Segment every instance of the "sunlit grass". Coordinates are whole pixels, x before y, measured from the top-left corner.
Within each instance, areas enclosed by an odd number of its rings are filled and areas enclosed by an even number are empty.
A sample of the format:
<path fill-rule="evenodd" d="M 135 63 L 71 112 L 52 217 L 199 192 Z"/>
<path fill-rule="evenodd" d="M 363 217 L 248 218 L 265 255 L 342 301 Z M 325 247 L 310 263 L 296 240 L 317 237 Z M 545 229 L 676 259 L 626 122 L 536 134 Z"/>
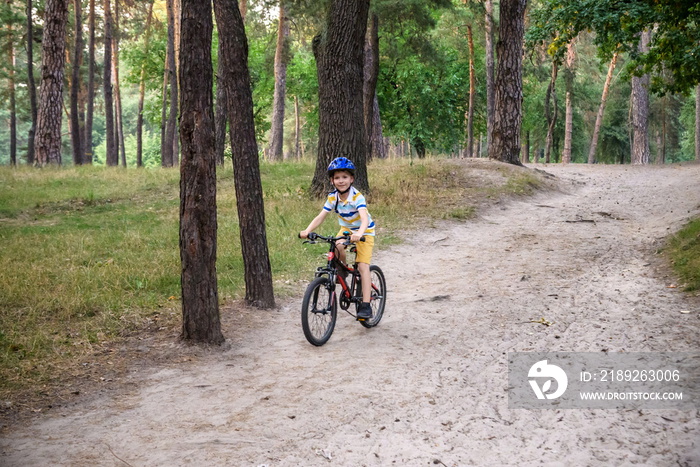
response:
<path fill-rule="evenodd" d="M 700 219 L 696 219 L 688 224 L 670 239 L 668 246 L 668 251 L 674 269 L 679 276 L 683 284 L 686 291 L 695 291 L 700 290 Z"/>

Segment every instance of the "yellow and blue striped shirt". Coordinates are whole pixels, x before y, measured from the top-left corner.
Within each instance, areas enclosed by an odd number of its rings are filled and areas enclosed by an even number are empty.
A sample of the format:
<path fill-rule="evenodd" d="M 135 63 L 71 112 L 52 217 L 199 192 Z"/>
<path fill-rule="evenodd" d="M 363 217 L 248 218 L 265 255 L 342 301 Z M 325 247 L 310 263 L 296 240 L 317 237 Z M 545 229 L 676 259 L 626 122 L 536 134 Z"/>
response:
<path fill-rule="evenodd" d="M 340 200 L 338 190 L 334 191 L 329 194 L 323 208 L 327 212 L 335 211 L 338 215 L 339 223 L 341 227 L 346 227 L 353 231 L 358 230 L 361 225 L 361 218 L 359 212 L 361 208 L 368 209 L 365 198 L 355 187 L 351 187 L 346 200 L 344 201 Z M 375 225 L 371 215 L 367 212 L 369 223 L 364 235 L 374 236 Z"/>

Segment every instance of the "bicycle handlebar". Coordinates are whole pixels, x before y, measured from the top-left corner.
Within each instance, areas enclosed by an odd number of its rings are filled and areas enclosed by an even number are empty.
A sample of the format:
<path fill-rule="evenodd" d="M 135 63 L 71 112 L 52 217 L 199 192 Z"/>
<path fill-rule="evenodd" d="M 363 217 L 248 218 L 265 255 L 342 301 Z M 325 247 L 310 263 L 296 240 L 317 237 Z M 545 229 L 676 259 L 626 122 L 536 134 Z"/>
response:
<path fill-rule="evenodd" d="M 342 239 L 349 240 L 351 235 L 349 231 L 344 235 L 336 237 L 329 237 L 318 234 L 314 232 L 310 232 L 307 237 L 309 241 L 313 242 L 319 239 L 330 243 L 335 242 Z M 360 238 L 360 241 L 366 241 L 364 236 Z M 300 234 L 298 234 L 298 237 L 301 238 Z"/>

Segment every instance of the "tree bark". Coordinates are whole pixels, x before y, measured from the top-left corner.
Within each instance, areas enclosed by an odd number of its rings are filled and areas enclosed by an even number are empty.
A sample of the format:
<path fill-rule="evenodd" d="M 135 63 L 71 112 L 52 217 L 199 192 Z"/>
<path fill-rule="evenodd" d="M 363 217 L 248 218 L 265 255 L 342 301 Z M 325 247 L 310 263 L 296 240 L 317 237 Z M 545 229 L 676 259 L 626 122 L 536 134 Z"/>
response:
<path fill-rule="evenodd" d="M 182 313 L 183 321 L 181 338 L 187 341 L 218 345 L 226 341 L 221 331 L 218 297 L 216 265 L 217 245 L 216 162 L 212 89 L 213 81 L 211 46 L 213 29 L 211 3 L 194 0 L 182 0 L 182 37 L 184 46 L 180 51 L 181 114 L 180 135 L 182 146 L 182 157 L 180 187 L 180 222 L 179 237 L 181 264 Z"/>
<path fill-rule="evenodd" d="M 289 24 L 289 20 L 286 15 L 284 0 L 279 0 L 279 19 L 274 68 L 275 83 L 273 101 L 273 109 L 271 129 L 271 138 L 267 153 L 269 160 L 278 161 L 283 159 L 283 146 L 286 88 L 286 79 L 289 50 L 288 38 L 290 29 Z"/>
<path fill-rule="evenodd" d="M 316 168 L 310 191 L 315 196 L 321 196 L 330 190 L 327 168 L 332 159 L 342 155 L 352 160 L 356 166 L 355 183 L 358 189 L 366 194 L 369 190 L 366 162 L 366 145 L 363 112 L 363 65 L 364 43 L 370 0 L 332 0 L 328 10 L 325 30 L 314 38 L 312 43 L 314 55 L 316 59 L 319 91 L 319 138 Z"/>
<path fill-rule="evenodd" d="M 373 113 L 374 115 L 372 121 L 372 158 L 384 159 L 387 158 L 387 152 L 381 119 L 379 108 L 377 92 L 375 91 L 373 102 Z"/>
<path fill-rule="evenodd" d="M 9 61 L 8 80 L 9 106 L 9 110 L 10 116 L 9 120 L 10 130 L 10 162 L 11 166 L 17 166 L 17 133 L 16 104 L 15 68 L 16 64 L 16 55 L 13 34 L 13 28 L 11 23 L 7 24 L 9 42 L 8 45 L 8 57 Z"/>
<path fill-rule="evenodd" d="M 146 72 L 145 61 L 141 66 L 140 80 L 139 85 L 139 95 L 137 121 L 136 129 L 137 143 L 136 163 L 137 167 L 143 167 L 143 113 L 145 97 L 145 80 Z M 144 48 L 144 52 L 148 52 L 150 44 L 151 28 L 154 1 L 150 1 L 148 11 L 145 28 Z"/>
<path fill-rule="evenodd" d="M 215 129 L 216 147 L 217 161 L 220 166 L 224 167 L 224 162 L 226 138 L 227 115 L 226 104 L 225 87 L 221 79 L 222 69 L 222 49 L 220 46 L 217 53 L 218 55 L 218 68 L 216 76 L 217 81 L 215 111 Z"/>
<path fill-rule="evenodd" d="M 596 151 L 606 103 L 612 79 L 614 69 L 616 65 L 618 54 L 616 51 L 613 55 L 609 65 L 607 74 L 603 89 L 601 100 L 598 111 L 595 124 L 587 161 L 590 164 L 595 163 L 595 155 Z"/>
<path fill-rule="evenodd" d="M 88 61 L 87 105 L 84 133 L 85 138 L 84 143 L 83 163 L 88 164 L 92 164 L 93 160 L 93 141 L 92 136 L 95 92 L 95 0 L 89 0 L 89 17 Z"/>
<path fill-rule="evenodd" d="M 366 147 L 365 151 L 367 163 L 371 160 L 373 154 L 374 102 L 379 71 L 379 49 L 378 26 L 378 18 L 376 14 L 372 14 L 369 18 L 364 49 L 363 84 L 363 107 Z"/>
<path fill-rule="evenodd" d="M 124 138 L 123 127 L 123 118 L 121 94 L 120 90 L 119 67 L 119 53 L 120 35 L 121 33 L 119 20 L 120 16 L 119 7 L 119 0 L 115 0 L 115 15 L 113 41 L 113 69 L 114 89 L 116 122 L 115 133 L 121 166 L 126 167 L 126 162 Z"/>
<path fill-rule="evenodd" d="M 42 77 L 40 89 L 35 145 L 36 163 L 41 166 L 48 164 L 61 164 L 61 137 L 64 71 L 65 63 L 65 32 L 68 9 L 67 0 L 47 0 L 45 7 L 44 28 L 42 42 Z"/>
<path fill-rule="evenodd" d="M 9 36 L 10 38 L 8 46 L 9 60 L 10 65 L 8 75 L 9 107 L 10 117 L 9 121 L 10 127 L 10 162 L 11 166 L 17 166 L 17 134 L 16 105 L 15 71 L 16 61 L 16 56 L 14 42 L 12 38 L 12 28 L 11 24 L 8 24 Z"/>
<path fill-rule="evenodd" d="M 495 100 L 494 77 L 495 67 L 493 37 L 493 0 L 484 0 L 485 10 L 485 50 L 486 56 L 485 60 L 486 76 L 486 121 L 487 125 L 486 132 L 486 143 L 488 152 L 491 145 L 491 136 L 493 125 Z"/>
<path fill-rule="evenodd" d="M 27 28 L 26 46 L 27 60 L 27 84 L 30 106 L 31 124 L 28 133 L 27 165 L 34 165 L 35 157 L 35 136 L 37 117 L 38 112 L 36 87 L 34 74 L 33 51 L 34 36 L 33 29 L 33 12 L 32 0 L 27 0 L 26 6 Z"/>
<path fill-rule="evenodd" d="M 696 85 L 695 108 L 695 159 L 700 162 L 700 84 Z"/>
<path fill-rule="evenodd" d="M 659 133 L 657 148 L 657 155 L 656 164 L 665 164 L 666 157 L 667 135 L 667 114 L 668 110 L 667 108 L 668 94 L 660 98 L 661 102 L 661 117 L 660 115 L 661 123 L 661 130 Z"/>
<path fill-rule="evenodd" d="M 561 159 L 563 164 L 570 163 L 572 159 L 573 124 L 573 89 L 575 73 L 575 62 L 576 58 L 575 39 L 568 44 L 566 64 L 564 72 L 565 76 L 566 94 L 565 135 L 564 144 L 564 148 Z"/>
<path fill-rule="evenodd" d="M 295 120 L 294 155 L 295 159 L 298 160 L 301 158 L 301 125 L 299 107 L 299 101 L 298 96 L 294 95 L 294 100 Z"/>
<path fill-rule="evenodd" d="M 104 0 L 104 12 L 105 16 L 104 21 L 104 54 L 103 77 L 105 115 L 106 166 L 118 166 L 118 156 L 115 138 L 115 132 L 113 103 L 112 70 L 112 22 L 111 5 L 110 0 Z"/>
<path fill-rule="evenodd" d="M 649 114 L 649 92 L 650 76 L 646 74 L 641 77 L 633 77 L 631 98 L 632 102 L 632 128 L 633 134 L 632 143 L 631 160 L 632 164 L 648 164 L 650 157 L 648 126 Z M 647 30 L 641 33 L 639 48 L 639 53 L 646 53 L 651 39 L 651 32 Z"/>
<path fill-rule="evenodd" d="M 550 163 L 551 154 L 553 142 L 554 132 L 558 116 L 558 106 L 556 90 L 556 81 L 558 74 L 558 63 L 555 59 L 552 63 L 550 82 L 546 94 L 544 107 L 545 111 L 545 117 L 547 122 L 548 130 L 545 142 L 545 163 Z"/>
<path fill-rule="evenodd" d="M 522 162 L 525 163 L 529 163 L 530 161 L 530 132 L 529 130 L 525 132 L 525 144 L 523 145 L 522 152 Z"/>
<path fill-rule="evenodd" d="M 160 129 L 161 141 L 161 167 L 170 167 L 169 162 L 171 159 L 172 146 L 166 143 L 166 135 L 168 100 L 169 69 L 169 47 L 166 47 L 166 53 L 164 65 L 164 70 L 162 90 L 161 119 Z"/>
<path fill-rule="evenodd" d="M 74 0 L 74 13 L 75 31 L 71 82 L 70 103 L 70 122 L 73 163 L 81 166 L 83 158 L 82 142 L 80 129 L 79 106 L 79 97 L 81 85 L 81 77 L 80 70 L 82 59 L 83 46 L 82 31 L 82 10 L 81 0 Z"/>
<path fill-rule="evenodd" d="M 499 28 L 499 41 L 497 46 L 498 68 L 495 83 L 494 119 L 489 150 L 489 157 L 503 162 L 520 165 L 520 135 L 522 120 L 522 63 L 524 28 L 524 15 L 527 0 L 502 0 L 500 9 L 501 17 Z"/>
<path fill-rule="evenodd" d="M 474 145 L 473 123 L 474 117 L 474 106 L 476 90 L 476 83 L 474 59 L 474 48 L 472 26 L 467 24 L 467 30 L 469 53 L 469 91 L 468 106 L 466 118 L 467 128 L 466 132 L 467 140 L 466 157 L 470 158 L 474 157 L 473 149 Z"/>
<path fill-rule="evenodd" d="M 271 268 L 267 243 L 263 197 L 259 166 L 257 142 L 255 136 L 252 93 L 247 59 L 248 55 L 248 48 L 243 21 L 237 3 L 221 0 L 213 0 L 219 34 L 222 62 L 220 79 L 225 87 L 226 105 L 229 116 L 237 207 L 239 219 L 242 254 L 244 263 L 246 288 L 246 303 L 261 308 L 274 308 L 274 299 Z"/>
<path fill-rule="evenodd" d="M 165 139 L 163 145 L 163 166 L 170 167 L 177 165 L 176 160 L 178 156 L 175 151 L 174 141 L 177 136 L 178 91 L 177 84 L 175 50 L 175 25 L 174 0 L 167 0 L 166 4 L 167 8 L 168 22 L 168 42 L 167 65 L 170 93 L 169 115 L 166 123 L 165 134 Z"/>

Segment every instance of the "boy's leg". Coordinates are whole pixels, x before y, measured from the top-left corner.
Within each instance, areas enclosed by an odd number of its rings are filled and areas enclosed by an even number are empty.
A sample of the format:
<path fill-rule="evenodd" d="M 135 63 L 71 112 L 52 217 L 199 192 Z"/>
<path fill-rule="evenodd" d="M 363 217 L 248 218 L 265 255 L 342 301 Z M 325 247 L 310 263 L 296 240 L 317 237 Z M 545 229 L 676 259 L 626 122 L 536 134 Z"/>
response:
<path fill-rule="evenodd" d="M 358 268 L 360 273 L 361 281 L 363 302 L 369 303 L 371 298 L 371 282 L 370 265 L 366 263 L 358 263 Z"/>
<path fill-rule="evenodd" d="M 374 236 L 365 236 L 365 242 L 356 242 L 358 270 L 360 274 L 362 290 L 362 302 L 358 309 L 357 315 L 358 319 L 371 319 L 372 313 L 370 302 L 371 298 L 371 277 L 370 266 L 374 242 Z"/>

